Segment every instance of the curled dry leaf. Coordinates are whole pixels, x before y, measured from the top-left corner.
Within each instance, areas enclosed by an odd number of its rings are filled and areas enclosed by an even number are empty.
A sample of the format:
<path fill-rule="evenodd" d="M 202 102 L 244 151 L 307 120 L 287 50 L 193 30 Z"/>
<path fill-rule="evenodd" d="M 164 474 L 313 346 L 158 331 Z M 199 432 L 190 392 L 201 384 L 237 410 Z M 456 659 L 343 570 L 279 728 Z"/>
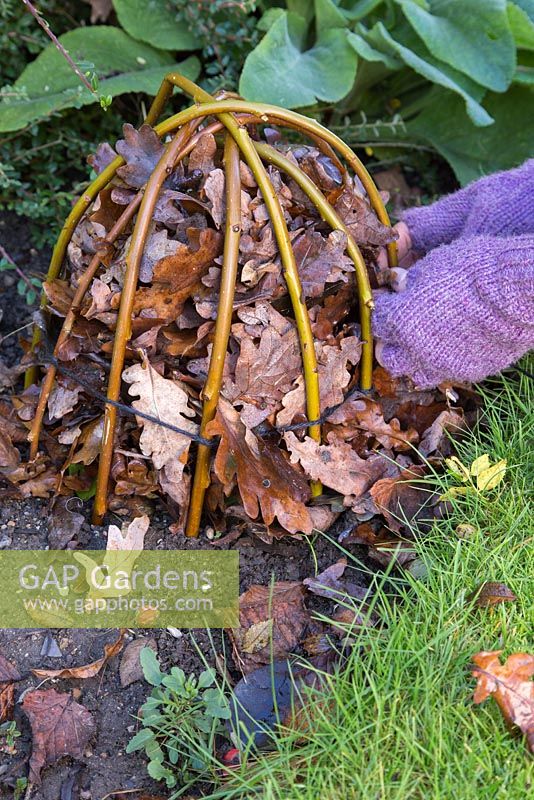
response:
<path fill-rule="evenodd" d="M 76 679 L 88 679 L 96 676 L 107 662 L 118 654 L 122 650 L 124 642 L 125 631 L 121 631 L 116 641 L 104 646 L 104 656 L 89 664 L 77 667 L 57 669 L 58 670 L 42 669 L 32 669 L 32 673 L 39 678 Z"/>
<path fill-rule="evenodd" d="M 450 448 L 450 440 L 449 436 L 457 433 L 465 427 L 465 422 L 462 414 L 454 410 L 443 410 L 436 418 L 428 429 L 424 432 L 418 449 L 421 454 L 426 457 L 437 451 L 442 453 L 445 448 L 447 455 Z"/>
<path fill-rule="evenodd" d="M 29 768 L 29 779 L 32 784 L 41 785 L 41 771 L 44 767 L 54 763 L 63 756 L 81 758 L 87 745 L 96 732 L 96 725 L 90 712 L 75 701 L 70 694 L 60 693 L 52 688 L 42 690 L 34 690 L 25 695 L 22 707 L 29 719 L 32 731 L 32 752 Z"/>
<path fill-rule="evenodd" d="M 534 672 L 534 655 L 526 653 L 516 653 L 509 656 L 503 665 L 499 657 L 502 651 L 482 651 L 471 658 L 475 665 L 471 675 L 478 680 L 473 699 L 477 705 L 493 695 L 508 725 L 516 725 L 526 737 L 529 749 L 534 753 L 534 683 L 532 679 Z"/>
<path fill-rule="evenodd" d="M 506 602 L 513 602 L 518 599 L 513 592 L 502 582 L 483 582 L 479 587 L 466 598 L 469 602 L 474 600 L 475 607 L 483 608 Z"/>
<path fill-rule="evenodd" d="M 146 515 L 136 518 L 132 522 L 123 524 L 122 530 L 114 525 L 110 525 L 108 529 L 108 535 L 106 549 L 116 551 L 143 550 L 144 546 L 144 538 L 150 524 L 150 518 Z"/>
<path fill-rule="evenodd" d="M 326 284 L 338 281 L 347 281 L 349 273 L 354 272 L 354 266 L 352 261 L 345 253 L 347 239 L 345 234 L 341 231 L 332 231 L 326 240 L 319 232 L 307 229 L 297 238 L 293 240 L 292 245 L 304 295 L 307 297 L 318 298 L 324 293 Z"/>
<path fill-rule="evenodd" d="M 81 502 L 77 498 L 57 497 L 51 511 L 48 516 L 48 544 L 51 549 L 63 549 L 79 532 L 85 520 L 84 516 L 76 511 L 76 507 L 81 507 Z"/>
<path fill-rule="evenodd" d="M 224 486 L 231 488 L 234 475 L 237 480 L 246 513 L 253 519 L 257 518 L 260 507 L 264 522 L 269 526 L 276 517 L 284 528 L 291 532 L 311 533 L 314 524 L 305 503 L 310 497 L 310 490 L 306 481 L 288 462 L 277 447 L 257 438 L 242 422 L 238 413 L 225 398 L 220 398 L 216 418 L 205 428 L 208 436 L 221 435 L 214 465 L 215 474 Z"/>
<path fill-rule="evenodd" d="M 239 597 L 240 628 L 231 630 L 232 639 L 237 652 L 238 662 L 243 672 L 247 673 L 259 666 L 269 663 L 272 658 L 279 659 L 289 655 L 298 645 L 304 637 L 310 624 L 310 616 L 304 604 L 304 589 L 300 583 L 292 582 L 277 582 L 270 586 L 255 585 Z"/>
<path fill-rule="evenodd" d="M 16 667 L 0 653 L 0 724 L 13 718 L 14 708 L 14 682 L 20 680 L 21 676 Z"/>

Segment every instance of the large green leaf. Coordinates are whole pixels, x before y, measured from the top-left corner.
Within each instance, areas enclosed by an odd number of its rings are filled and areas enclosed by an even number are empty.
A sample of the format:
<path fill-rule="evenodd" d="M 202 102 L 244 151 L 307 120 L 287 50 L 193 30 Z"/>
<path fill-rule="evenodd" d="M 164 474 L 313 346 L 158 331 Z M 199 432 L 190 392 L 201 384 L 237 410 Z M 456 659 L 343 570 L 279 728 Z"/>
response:
<path fill-rule="evenodd" d="M 134 40 L 117 27 L 97 26 L 77 29 L 60 37 L 61 42 L 75 61 L 91 62 L 100 80 L 98 93 L 115 96 L 127 92 L 142 92 L 154 95 L 167 71 L 178 71 L 192 79 L 196 78 L 200 70 L 200 64 L 194 56 L 179 64 L 175 63 L 171 55 Z M 27 99 L 10 100 L 6 97 L 0 104 L 0 132 L 18 130 L 35 121 L 46 117 L 55 112 L 71 107 L 78 107 L 96 102 L 97 98 L 85 88 L 52 43 L 27 67 L 15 83 L 15 89 L 25 91 Z"/>
<path fill-rule="evenodd" d="M 176 19 L 176 8 L 167 0 L 113 0 L 113 5 L 116 11 L 119 22 L 126 32 L 135 39 L 148 43 L 159 49 L 165 49 L 178 51 L 193 50 L 199 48 L 199 42 L 191 33 L 187 24 Z"/>
<path fill-rule="evenodd" d="M 278 17 L 259 44 L 246 59 L 240 81 L 240 92 L 246 99 L 274 103 L 291 108 L 313 105 L 317 100 L 332 102 L 338 101 L 348 93 L 352 86 L 356 75 L 357 55 L 348 42 L 346 28 L 329 28 L 320 32 L 312 49 L 304 50 L 308 25 L 302 17 L 287 12 Z"/>
<path fill-rule="evenodd" d="M 453 91 L 460 95 L 464 100 L 468 114 L 477 126 L 485 126 L 492 124 L 492 118 L 480 103 L 484 93 L 484 89 L 465 75 L 452 68 L 448 65 L 435 59 L 417 39 L 413 32 L 406 30 L 395 31 L 395 38 L 387 31 L 383 23 L 378 22 L 372 30 L 376 40 L 381 39 L 383 49 L 389 48 L 402 59 L 404 63 L 431 82 Z"/>
<path fill-rule="evenodd" d="M 435 58 L 446 63 L 482 85 L 495 91 L 505 91 L 512 79 L 515 68 L 515 47 L 507 16 L 506 0 L 428 0 L 424 7 L 416 0 L 397 0 L 409 22 Z"/>
<path fill-rule="evenodd" d="M 508 13 L 509 24 L 517 46 L 519 48 L 530 50 L 534 50 L 534 17 L 529 16 L 526 10 L 517 3 L 513 2 L 509 2 L 507 7 Z"/>
<path fill-rule="evenodd" d="M 413 121 L 408 124 L 408 133 L 427 142 L 437 149 L 452 166 L 459 180 L 463 185 L 485 174 L 513 167 L 534 155 L 534 92 L 524 87 L 512 86 L 505 95 L 492 93 L 487 96 L 486 104 L 495 121 L 493 125 L 482 129 L 475 129 L 464 111 L 461 99 L 449 92 L 436 91 L 434 101 Z"/>

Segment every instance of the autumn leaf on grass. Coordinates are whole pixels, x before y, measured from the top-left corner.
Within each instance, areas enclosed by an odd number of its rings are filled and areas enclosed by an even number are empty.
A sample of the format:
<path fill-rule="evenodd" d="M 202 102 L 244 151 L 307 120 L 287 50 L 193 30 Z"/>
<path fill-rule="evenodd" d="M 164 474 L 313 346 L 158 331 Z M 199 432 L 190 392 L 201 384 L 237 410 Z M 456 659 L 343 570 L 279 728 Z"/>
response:
<path fill-rule="evenodd" d="M 29 768 L 29 779 L 32 784 L 41 785 L 41 769 L 54 763 L 63 756 L 81 758 L 88 743 L 96 733 L 96 726 L 92 716 L 83 706 L 74 701 L 71 695 L 58 692 L 52 688 L 42 690 L 34 690 L 25 695 L 22 707 L 29 719 L 32 731 L 32 752 Z"/>
<path fill-rule="evenodd" d="M 125 369 L 122 376 L 124 381 L 130 384 L 129 394 L 140 398 L 132 402 L 133 408 L 162 420 L 192 434 L 198 433 L 198 425 L 189 420 L 195 413 L 188 405 L 188 396 L 179 381 L 162 378 L 145 358 L 143 365 L 136 364 Z M 155 468 L 163 472 L 165 481 L 165 489 L 176 502 L 182 504 L 184 500 L 182 486 L 184 479 L 183 473 L 191 441 L 188 435 L 172 431 L 157 424 L 139 417 L 137 422 L 143 428 L 139 442 L 142 453 L 152 459 Z"/>
<path fill-rule="evenodd" d="M 118 654 L 123 649 L 125 631 L 121 631 L 115 642 L 104 645 L 104 655 L 100 658 L 93 662 L 83 666 L 53 670 L 43 669 L 32 669 L 32 673 L 37 677 L 42 678 L 73 679 L 87 679 L 96 676 L 107 662 Z"/>
<path fill-rule="evenodd" d="M 7 660 L 4 656 L 0 654 L 0 724 L 13 718 L 14 706 L 14 682 L 20 680 L 21 676 L 16 667 Z"/>
<path fill-rule="evenodd" d="M 511 654 L 503 665 L 499 657 L 502 651 L 482 651 L 472 657 L 475 667 L 471 674 L 478 680 L 473 699 L 477 705 L 492 695 L 496 701 L 507 723 L 518 727 L 525 736 L 530 750 L 534 753 L 534 683 L 532 679 L 534 672 L 534 655 L 525 653 Z"/>
<path fill-rule="evenodd" d="M 398 533 L 405 527 L 409 527 L 410 523 L 425 514 L 424 509 L 428 507 L 435 497 L 430 489 L 426 487 L 422 479 L 425 473 L 425 467 L 416 465 L 400 472 L 397 476 L 383 478 L 375 483 L 370 492 L 377 508 L 384 517 L 389 527 Z"/>
<path fill-rule="evenodd" d="M 298 645 L 306 633 L 310 623 L 310 616 L 304 604 L 304 590 L 301 584 L 296 582 L 277 582 L 270 586 L 255 585 L 239 597 L 240 627 L 231 631 L 232 639 L 238 654 L 238 663 L 245 673 L 270 662 L 271 658 L 278 659 L 289 655 Z"/>
<path fill-rule="evenodd" d="M 402 451 L 412 449 L 412 445 L 420 439 L 416 429 L 410 428 L 406 431 L 401 430 L 400 421 L 394 418 L 387 423 L 384 418 L 382 410 L 378 403 L 368 398 L 360 399 L 351 398 L 342 404 L 328 419 L 328 424 L 343 425 L 341 434 L 343 439 L 348 440 L 357 436 L 360 431 L 365 432 L 374 437 L 384 448 Z"/>
<path fill-rule="evenodd" d="M 349 444 L 335 439 L 333 432 L 328 435 L 328 444 L 320 444 L 307 436 L 301 442 L 293 432 L 288 432 L 283 435 L 291 457 L 291 463 L 300 463 L 306 475 L 345 496 L 345 506 L 353 505 L 379 479 L 388 471 L 388 460 L 374 453 L 365 460 L 359 457 Z"/>
<path fill-rule="evenodd" d="M 474 605 L 480 608 L 490 607 L 501 603 L 510 602 L 515 602 L 517 598 L 513 592 L 504 583 L 490 581 L 482 584 L 465 599 L 469 602 L 474 600 Z"/>
<path fill-rule="evenodd" d="M 466 494 L 470 491 L 482 493 L 489 491 L 497 487 L 505 477 L 507 466 L 507 459 L 502 459 L 492 465 L 488 454 L 484 454 L 472 462 L 470 467 L 465 466 L 455 455 L 445 462 L 451 473 L 455 478 L 466 485 L 462 486 L 453 486 L 442 496 L 441 500 L 448 500 L 457 496 Z"/>
<path fill-rule="evenodd" d="M 226 399 L 220 397 L 216 417 L 206 428 L 207 435 L 221 437 L 214 463 L 214 470 L 217 477 L 225 487 L 230 486 L 236 474 L 244 509 L 250 518 L 257 518 L 260 508 L 265 524 L 270 525 L 276 517 L 282 526 L 291 533 L 311 533 L 313 526 L 310 514 L 304 503 L 310 498 L 310 489 L 304 477 L 292 467 L 276 446 L 258 438 L 243 424 L 238 413 Z"/>
<path fill-rule="evenodd" d="M 174 254 L 161 259 L 153 265 L 152 286 L 138 289 L 135 295 L 133 312 L 135 316 L 142 314 L 168 322 L 174 321 L 181 313 L 185 302 L 201 285 L 201 279 L 207 272 L 216 257 L 220 254 L 222 245 L 222 235 L 211 228 L 198 230 L 189 227 L 188 232 L 190 242 L 189 246 L 180 242 Z"/>

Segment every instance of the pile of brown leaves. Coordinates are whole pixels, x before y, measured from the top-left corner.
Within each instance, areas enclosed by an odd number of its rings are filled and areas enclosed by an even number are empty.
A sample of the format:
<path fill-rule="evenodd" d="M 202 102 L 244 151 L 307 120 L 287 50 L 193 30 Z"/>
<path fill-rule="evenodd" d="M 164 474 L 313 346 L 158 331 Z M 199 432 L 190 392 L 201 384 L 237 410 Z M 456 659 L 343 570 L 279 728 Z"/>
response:
<path fill-rule="evenodd" d="M 222 395 L 208 434 L 217 437 L 206 507 L 221 529 L 220 517 L 230 508 L 235 519 L 262 517 L 269 536 L 323 529 L 344 509 L 351 509 L 362 522 L 380 513 L 395 532 L 418 513 L 428 496 L 416 486 L 428 461 L 447 455 L 448 445 L 444 432 L 463 426 L 463 411 L 451 409 L 443 392 L 419 392 L 405 382 L 392 380 L 382 368 L 375 369 L 373 391 L 365 395 L 357 391 L 360 344 L 353 262 L 345 255 L 346 235 L 329 229 L 295 183 L 270 166 L 269 171 L 289 229 L 315 338 L 323 410 L 340 405 L 324 423 L 322 445 L 313 441 L 297 423 L 305 422 L 305 393 L 298 340 L 275 240 L 263 198 L 248 167 L 242 163 L 240 268 Z M 218 303 L 225 213 L 224 181 L 219 143 L 207 132 L 190 155 L 167 179 L 158 200 L 144 255 L 135 299 L 122 402 L 193 434 L 198 433 L 202 391 L 208 367 Z M 59 353 L 60 370 L 49 400 L 39 457 L 24 464 L 15 446 L 25 441 L 40 390 L 35 385 L 0 406 L 0 472 L 11 491 L 23 496 L 92 495 L 103 425 L 103 405 L 93 392 L 105 393 L 106 382 L 133 221 L 113 247 L 107 246 L 102 265 Z M 174 530 L 181 530 L 187 512 L 193 451 L 190 438 L 138 417 L 122 415 L 116 432 L 110 509 L 131 516 L 147 511 L 151 499 L 161 495 L 176 518 Z M 77 226 L 70 244 L 64 277 L 44 284 L 49 314 L 48 343 L 52 346 L 82 272 L 123 210 L 148 179 L 164 149 L 152 128 L 124 126 L 124 137 L 115 147 L 127 162 Z M 356 182 L 343 180 L 335 164 L 313 147 L 282 148 L 317 183 L 350 230 L 370 266 L 371 280 L 377 285 L 372 266 L 379 248 L 394 238 L 391 230 L 378 221 Z M 90 162 L 99 173 L 116 153 L 102 144 Z M 321 481 L 325 491 L 319 501 L 311 501 L 309 479 Z"/>

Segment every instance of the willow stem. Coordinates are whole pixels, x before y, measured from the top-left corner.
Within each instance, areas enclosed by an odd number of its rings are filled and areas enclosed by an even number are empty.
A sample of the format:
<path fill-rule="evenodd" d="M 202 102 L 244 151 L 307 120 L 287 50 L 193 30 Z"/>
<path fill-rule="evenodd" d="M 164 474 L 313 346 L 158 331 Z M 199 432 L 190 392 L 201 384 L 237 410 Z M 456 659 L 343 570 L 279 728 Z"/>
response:
<path fill-rule="evenodd" d="M 226 215 L 224 249 L 220 291 L 211 357 L 206 381 L 202 394 L 204 400 L 200 432 L 201 436 L 206 437 L 206 427 L 215 415 L 222 383 L 225 358 L 231 329 L 236 280 L 238 267 L 239 247 L 241 232 L 241 186 L 239 150 L 233 138 L 227 133 L 225 140 L 224 162 L 225 166 Z M 211 448 L 205 445 L 199 445 L 191 494 L 186 531 L 187 537 L 198 537 L 200 522 L 205 492 L 209 484 L 209 465 Z"/>
<path fill-rule="evenodd" d="M 107 394 L 108 399 L 116 402 L 119 398 L 126 347 L 131 333 L 131 318 L 142 256 L 152 220 L 154 210 L 161 187 L 175 165 L 178 156 L 190 134 L 190 125 L 185 125 L 177 134 L 164 153 L 155 168 L 147 184 L 133 231 L 130 245 L 126 259 L 126 268 L 116 327 Z M 93 512 L 94 524 L 100 524 L 107 509 L 108 484 L 112 461 L 117 412 L 116 405 L 107 405 L 105 410 L 103 434 L 99 460 L 96 491 Z"/>
<path fill-rule="evenodd" d="M 312 328 L 288 231 L 280 203 L 264 166 L 244 125 L 239 124 L 231 113 L 215 113 L 216 116 L 224 125 L 233 138 L 252 172 L 260 190 L 272 223 L 282 263 L 283 271 L 293 309 L 302 356 L 306 399 L 307 416 L 311 420 L 317 420 L 321 414 L 318 370 Z M 210 95 L 192 82 L 178 74 L 170 74 L 165 78 L 201 103 L 203 109 L 209 108 L 214 100 Z M 321 440 L 320 424 L 313 424 L 308 429 L 309 436 L 317 442 Z M 322 488 L 318 482 L 311 482 L 312 495 L 317 496 L 321 494 Z M 221 101 L 216 105 L 224 105 L 225 101 Z"/>
<path fill-rule="evenodd" d="M 287 174 L 296 182 L 315 206 L 322 218 L 326 222 L 335 230 L 339 230 L 345 233 L 347 237 L 347 251 L 354 264 L 358 290 L 362 345 L 362 355 L 360 369 L 360 384 L 363 391 L 371 388 L 372 378 L 373 346 L 371 328 L 371 312 L 373 305 L 373 299 L 366 266 L 360 250 L 347 228 L 335 211 L 312 180 L 296 165 L 271 146 L 255 142 L 254 146 L 261 157 Z"/>
<path fill-rule="evenodd" d="M 73 299 L 58 336 L 54 349 L 54 354 L 57 358 L 60 349 L 67 339 L 71 332 L 79 309 L 102 260 L 102 251 L 98 251 L 93 257 L 87 268 L 81 276 Z M 37 456 L 40 433 L 47 403 L 57 371 L 53 364 L 48 367 L 41 387 L 39 399 L 28 437 L 30 444 L 30 461 Z M 103 241 L 105 244 L 112 245 L 132 218 L 139 207 L 142 199 L 142 194 L 138 193 L 121 215 Z"/>

